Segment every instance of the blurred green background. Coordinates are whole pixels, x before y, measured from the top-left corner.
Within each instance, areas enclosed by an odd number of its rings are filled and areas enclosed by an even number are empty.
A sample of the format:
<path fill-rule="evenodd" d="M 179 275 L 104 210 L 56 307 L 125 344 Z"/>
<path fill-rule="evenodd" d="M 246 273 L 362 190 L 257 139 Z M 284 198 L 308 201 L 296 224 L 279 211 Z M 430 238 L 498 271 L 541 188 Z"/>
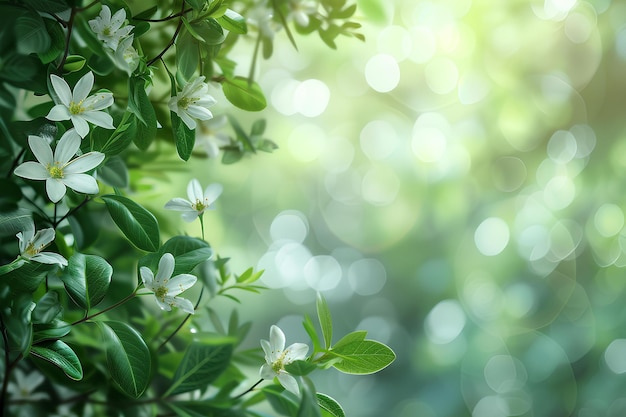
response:
<path fill-rule="evenodd" d="M 193 173 L 202 183 L 219 182 L 226 188 L 214 211 L 205 216 L 207 239 L 236 273 L 252 265 L 266 270 L 262 282 L 271 289 L 262 296 L 243 297 L 241 317 L 256 322 L 247 346 L 257 346 L 274 322 L 284 329 L 289 343 L 308 340 L 300 324 L 304 313 L 313 314 L 316 290 L 325 294 L 333 312 L 337 336 L 359 328 L 395 349 L 397 361 L 379 374 L 365 377 L 345 376 L 333 370 L 315 375 L 317 387 L 340 401 L 350 416 L 438 417 L 575 416 L 626 416 L 626 311 L 624 307 L 626 248 L 624 227 L 626 152 L 624 105 L 626 58 L 626 2 L 565 0 L 362 0 L 358 11 L 367 42 L 341 37 L 335 52 L 314 36 L 296 37 L 299 51 L 294 50 L 283 31 L 276 34 L 274 57 L 259 64 L 258 79 L 268 98 L 268 108 L 248 120 L 268 119 L 267 135 L 280 146 L 274 154 L 260 154 L 230 166 L 213 159 L 194 158 Z M 154 198 L 155 205 L 183 192 L 190 175 L 171 176 L 172 189 Z M 247 74 L 251 50 L 239 45 L 239 72 Z M 228 313 L 234 303 L 215 300 L 215 307 Z M 197 225 L 178 224 L 181 229 L 197 236 Z M 165 213 L 172 222 L 178 221 L 177 213 Z"/>

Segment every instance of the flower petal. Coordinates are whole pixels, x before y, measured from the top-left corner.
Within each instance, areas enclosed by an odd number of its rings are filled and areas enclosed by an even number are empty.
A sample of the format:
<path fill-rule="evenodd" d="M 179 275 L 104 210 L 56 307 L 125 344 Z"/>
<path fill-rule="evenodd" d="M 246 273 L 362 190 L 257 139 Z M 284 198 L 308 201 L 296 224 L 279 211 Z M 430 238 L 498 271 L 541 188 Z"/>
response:
<path fill-rule="evenodd" d="M 203 195 L 201 186 L 200 182 L 196 179 L 192 179 L 188 184 L 187 189 L 187 193 L 189 200 L 193 204 L 199 201 L 203 201 Z"/>
<path fill-rule="evenodd" d="M 158 270 L 155 279 L 155 285 L 160 286 L 164 281 L 169 280 L 172 275 L 175 265 L 175 261 L 173 255 L 170 253 L 165 253 L 159 260 Z"/>
<path fill-rule="evenodd" d="M 77 192 L 87 194 L 97 194 L 99 191 L 98 185 L 96 181 L 91 175 L 85 174 L 77 173 L 79 174 L 70 174 L 65 176 L 61 181 L 68 187 L 72 189 Z"/>
<path fill-rule="evenodd" d="M 212 204 L 221 194 L 223 190 L 223 186 L 221 184 L 217 183 L 213 183 L 206 187 L 205 191 L 204 192 L 204 201 L 209 204 Z"/>
<path fill-rule="evenodd" d="M 102 111 L 89 111 L 81 114 L 81 117 L 85 120 L 97 126 L 102 127 L 106 129 L 115 129 L 112 118 L 109 114 Z"/>
<path fill-rule="evenodd" d="M 299 388 L 297 382 L 295 378 L 289 374 L 285 372 L 280 372 L 278 375 L 278 379 L 282 386 L 289 391 L 298 396 L 299 394 Z"/>
<path fill-rule="evenodd" d="M 187 110 L 187 113 L 191 116 L 200 120 L 208 120 L 212 118 L 213 114 L 207 109 L 206 108 L 195 105 L 190 105 Z"/>
<path fill-rule="evenodd" d="M 57 264 L 63 266 L 68 266 L 68 261 L 64 257 L 59 254 L 51 252 L 42 252 L 30 258 L 31 261 L 47 264 Z"/>
<path fill-rule="evenodd" d="M 56 179 L 48 178 L 46 181 L 46 191 L 48 196 L 53 203 L 58 202 L 65 195 L 66 191 L 66 187 L 60 180 Z"/>
<path fill-rule="evenodd" d="M 24 163 L 19 166 L 14 170 L 14 174 L 23 178 L 34 180 L 44 180 L 50 178 L 50 174 L 46 168 L 41 164 L 33 161 L 29 161 Z"/>
<path fill-rule="evenodd" d="M 57 104 L 51 109 L 46 117 L 49 120 L 54 121 L 58 121 L 69 120 L 71 116 L 69 110 L 67 106 L 63 104 Z"/>
<path fill-rule="evenodd" d="M 191 211 L 195 212 L 195 211 L 191 206 L 191 202 L 188 201 L 182 198 L 173 198 L 165 204 L 164 208 L 166 209 L 178 211 Z"/>
<path fill-rule="evenodd" d="M 261 338 L 260 343 L 265 354 L 265 358 L 266 362 L 270 363 L 273 362 L 272 357 L 273 356 L 272 352 L 272 348 L 270 344 L 267 340 L 262 339 Z"/>
<path fill-rule="evenodd" d="M 72 92 L 69 86 L 66 81 L 62 78 L 52 73 L 50 77 L 51 82 L 54 92 L 58 98 L 64 106 L 69 107 L 72 100 Z"/>
<path fill-rule="evenodd" d="M 140 275 L 144 284 L 145 287 L 150 290 L 153 291 L 153 284 L 154 276 L 152 272 L 148 267 L 142 266 L 140 269 Z"/>
<path fill-rule="evenodd" d="M 181 119 L 190 130 L 194 130 L 196 127 L 196 122 L 189 116 L 187 112 L 183 110 L 179 110 L 178 114 Z"/>
<path fill-rule="evenodd" d="M 264 363 L 260 369 L 260 376 L 262 379 L 269 380 L 273 379 L 276 375 L 271 366 L 271 365 L 266 363 L 265 365 Z"/>
<path fill-rule="evenodd" d="M 167 311 L 171 311 L 171 307 L 170 303 L 163 301 L 155 297 L 155 299 L 157 303 L 161 309 Z"/>
<path fill-rule="evenodd" d="M 70 129 L 63 135 L 59 141 L 55 150 L 54 161 L 59 163 L 63 168 L 67 163 L 77 152 L 80 147 L 81 142 L 81 138 L 74 129 Z"/>
<path fill-rule="evenodd" d="M 184 298 L 178 297 L 171 297 L 167 296 L 165 299 L 165 302 L 172 306 L 176 307 L 180 309 L 189 314 L 194 314 L 195 310 L 193 304 L 188 300 Z"/>
<path fill-rule="evenodd" d="M 81 116 L 71 115 L 70 118 L 75 128 L 77 133 L 83 138 L 89 133 L 89 126 L 88 124 Z"/>
<path fill-rule="evenodd" d="M 43 165 L 45 166 L 49 164 L 52 164 L 54 160 L 52 151 L 50 146 L 46 140 L 38 136 L 30 135 L 28 139 L 29 146 L 37 160 Z"/>
<path fill-rule="evenodd" d="M 196 276 L 189 274 L 180 274 L 171 278 L 169 282 L 165 285 L 168 289 L 168 295 L 173 297 L 181 293 L 191 287 L 195 284 L 197 280 Z"/>
<path fill-rule="evenodd" d="M 80 156 L 71 161 L 65 166 L 64 171 L 66 174 L 83 173 L 97 167 L 105 159 L 105 154 L 97 151 L 93 151 L 86 154 Z"/>
<path fill-rule="evenodd" d="M 301 343 L 294 343 L 286 348 L 285 362 L 290 363 L 296 360 L 304 360 L 309 348 L 307 344 Z"/>
<path fill-rule="evenodd" d="M 55 232 L 53 228 L 48 228 L 37 231 L 37 232 L 32 239 L 32 243 L 35 248 L 44 247 L 51 243 L 55 237 Z"/>
<path fill-rule="evenodd" d="M 85 100 L 88 96 L 93 86 L 94 82 L 94 77 L 93 72 L 89 71 L 77 82 L 74 88 L 72 96 L 72 102 L 78 103 Z"/>
<path fill-rule="evenodd" d="M 121 8 L 114 14 L 110 20 L 111 26 L 112 31 L 117 31 L 121 26 L 126 18 L 126 14 L 125 9 Z"/>
<path fill-rule="evenodd" d="M 186 222 L 193 222 L 198 217 L 200 213 L 199 212 L 194 210 L 193 212 L 185 212 L 181 214 L 181 218 Z"/>
<path fill-rule="evenodd" d="M 273 351 L 283 351 L 285 346 L 285 336 L 282 330 L 276 325 L 272 325 L 270 329 L 270 344 Z"/>

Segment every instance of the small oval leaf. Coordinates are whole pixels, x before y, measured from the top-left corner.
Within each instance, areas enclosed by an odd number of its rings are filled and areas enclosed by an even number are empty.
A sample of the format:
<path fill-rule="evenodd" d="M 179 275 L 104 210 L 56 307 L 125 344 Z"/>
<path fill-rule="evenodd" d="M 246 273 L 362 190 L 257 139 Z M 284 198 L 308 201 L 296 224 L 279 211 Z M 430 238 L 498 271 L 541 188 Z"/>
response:
<path fill-rule="evenodd" d="M 118 195 L 105 195 L 101 197 L 104 201 L 111 216 L 114 221 L 130 242 L 140 249 L 152 252 L 158 249 L 160 241 L 159 227 L 158 222 L 154 215 L 137 203 L 125 197 Z"/>
<path fill-rule="evenodd" d="M 60 340 L 56 340 L 56 341 L 33 346 L 32 345 L 30 353 L 34 356 L 47 361 L 58 367 L 70 378 L 74 380 L 79 380 L 83 378 L 83 372 L 81 364 L 77 356 L 69 346 Z"/>
<path fill-rule="evenodd" d="M 265 97 L 259 85 L 255 82 L 250 83 L 247 78 L 241 77 L 236 77 L 232 79 L 226 79 L 222 86 L 224 94 L 229 101 L 236 106 L 244 110 L 251 111 L 259 111 L 264 109 L 267 105 Z"/>
<path fill-rule="evenodd" d="M 96 305 L 103 299 L 106 294 L 110 284 L 113 270 L 110 264 L 104 259 L 95 255 L 86 255 L 76 252 L 70 258 L 67 266 L 60 277 L 63 282 L 68 293 L 74 302 L 82 308 L 87 310 Z"/>

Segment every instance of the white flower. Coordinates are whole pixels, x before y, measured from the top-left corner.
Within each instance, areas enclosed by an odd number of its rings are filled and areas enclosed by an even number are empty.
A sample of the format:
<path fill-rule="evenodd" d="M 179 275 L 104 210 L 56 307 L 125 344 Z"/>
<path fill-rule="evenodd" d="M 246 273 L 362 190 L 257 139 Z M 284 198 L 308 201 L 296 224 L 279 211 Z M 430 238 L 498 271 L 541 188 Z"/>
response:
<path fill-rule="evenodd" d="M 132 74 L 139 64 L 139 56 L 136 50 L 132 45 L 134 38 L 132 34 L 122 40 L 118 45 L 114 53 L 113 60 L 114 64 L 119 68 L 127 72 L 129 76 Z"/>
<path fill-rule="evenodd" d="M 42 250 L 50 244 L 55 239 L 55 232 L 53 228 L 41 229 L 35 233 L 35 227 L 31 220 L 28 227 L 23 231 L 15 234 L 19 241 L 20 254 L 22 258 L 33 261 L 46 264 L 57 264 L 61 266 L 67 266 L 68 262 L 64 257 L 56 253 L 50 252 L 42 252 Z"/>
<path fill-rule="evenodd" d="M 196 123 L 195 118 L 201 120 L 208 120 L 213 117 L 212 113 L 207 108 L 217 102 L 212 96 L 208 94 L 208 85 L 204 82 L 205 76 L 200 76 L 191 81 L 184 86 L 183 90 L 169 100 L 168 107 L 180 117 L 189 129 L 196 129 Z"/>
<path fill-rule="evenodd" d="M 196 130 L 196 138 L 195 147 L 203 148 L 207 154 L 209 158 L 215 158 L 219 155 L 220 149 L 223 146 L 229 145 L 231 142 L 229 136 L 225 133 L 219 131 L 227 124 L 227 119 L 225 115 L 221 115 L 209 120 L 199 123 Z"/>
<path fill-rule="evenodd" d="M 308 351 L 308 346 L 303 343 L 294 343 L 285 349 L 285 335 L 279 327 L 272 325 L 270 329 L 270 341 L 262 340 L 260 342 L 265 354 L 266 363 L 260 368 L 260 376 L 264 379 L 271 379 L 277 377 L 282 386 L 289 391 L 297 395 L 299 394 L 298 385 L 296 379 L 285 371 L 284 367 L 294 361 L 299 360 L 304 360 Z"/>
<path fill-rule="evenodd" d="M 84 154 L 70 161 L 80 147 L 81 139 L 74 129 L 69 129 L 60 139 L 53 154 L 52 149 L 45 139 L 38 136 L 29 136 L 28 141 L 31 149 L 38 162 L 30 161 L 23 163 L 15 169 L 14 173 L 18 176 L 33 180 L 46 180 L 46 193 L 51 201 L 56 203 L 65 195 L 67 186 L 80 193 L 97 194 L 99 190 L 96 180 L 92 176 L 84 173 L 97 167 L 105 158 L 105 154 L 95 151 Z"/>
<path fill-rule="evenodd" d="M 262 36 L 266 38 L 273 39 L 274 35 L 277 30 L 274 29 L 276 25 L 273 21 L 273 10 L 261 4 L 251 9 L 248 15 L 248 22 L 253 26 L 257 27 Z"/>
<path fill-rule="evenodd" d="M 304 27 L 308 26 L 310 20 L 309 16 L 315 14 L 317 11 L 317 2 L 310 0 L 291 0 L 290 4 L 291 8 L 290 17 L 294 19 L 297 24 Z"/>
<path fill-rule="evenodd" d="M 213 210 L 215 201 L 223 191 L 222 185 L 217 183 L 210 184 L 203 192 L 200 184 L 197 179 L 192 179 L 187 186 L 187 193 L 189 200 L 181 198 L 176 198 L 172 199 L 165 204 L 164 208 L 169 210 L 182 211 L 182 219 L 190 223 L 203 214 L 205 210 Z"/>
<path fill-rule="evenodd" d="M 34 393 L 35 389 L 44 381 L 44 376 L 41 374 L 36 372 L 32 372 L 27 375 L 23 373 L 20 369 L 14 369 L 15 382 L 8 382 L 7 390 L 10 395 L 12 400 L 22 400 L 35 401 L 49 399 L 48 393 Z"/>
<path fill-rule="evenodd" d="M 171 278 L 175 265 L 174 256 L 170 253 L 165 253 L 161 258 L 159 262 L 156 278 L 150 269 L 144 266 L 140 268 L 140 274 L 145 287 L 153 293 L 160 308 L 169 312 L 172 306 L 176 307 L 190 314 L 194 314 L 194 308 L 192 304 L 189 300 L 176 296 L 194 285 L 197 279 L 194 275 L 188 274 L 180 274 Z"/>
<path fill-rule="evenodd" d="M 126 13 L 123 8 L 119 10 L 112 16 L 109 7 L 105 5 L 103 5 L 99 16 L 96 17 L 88 22 L 91 28 L 96 34 L 98 39 L 104 42 L 105 45 L 113 50 L 116 50 L 121 39 L 126 38 L 135 26 L 130 25 L 122 26 L 126 18 Z"/>
<path fill-rule="evenodd" d="M 72 93 L 72 91 L 67 83 L 60 77 L 51 73 L 51 83 L 60 103 L 55 100 L 56 104 L 49 112 L 46 118 L 54 121 L 71 120 L 78 134 L 83 138 L 89 133 L 89 127 L 88 122 L 107 129 L 114 129 L 112 117 L 108 113 L 101 111 L 113 104 L 113 97 L 112 93 L 106 92 L 100 92 L 94 95 L 88 97 L 94 83 L 94 74 L 90 71 L 83 76 L 77 83 Z"/>

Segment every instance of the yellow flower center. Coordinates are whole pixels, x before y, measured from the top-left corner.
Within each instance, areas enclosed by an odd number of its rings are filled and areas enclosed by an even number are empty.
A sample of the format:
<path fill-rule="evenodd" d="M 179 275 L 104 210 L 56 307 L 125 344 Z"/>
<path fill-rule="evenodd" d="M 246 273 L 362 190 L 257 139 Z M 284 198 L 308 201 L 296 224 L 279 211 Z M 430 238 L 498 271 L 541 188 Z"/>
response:
<path fill-rule="evenodd" d="M 193 209 L 199 212 L 203 211 L 207 206 L 204 205 L 200 200 L 196 200 L 196 201 L 192 206 Z"/>
<path fill-rule="evenodd" d="M 72 101 L 69 106 L 69 112 L 73 115 L 75 115 L 83 113 L 85 110 L 82 106 L 83 101 L 81 99 L 81 101 L 77 103 Z"/>
<path fill-rule="evenodd" d="M 198 98 L 192 98 L 182 97 L 182 98 L 178 100 L 177 104 L 179 108 L 181 108 L 185 110 L 187 110 L 189 106 L 193 104 L 200 99 Z"/>
<path fill-rule="evenodd" d="M 154 291 L 155 297 L 163 301 L 168 292 L 168 288 L 164 286 L 160 286 L 162 287 L 159 287 Z"/>
<path fill-rule="evenodd" d="M 35 248 L 33 243 L 30 243 L 25 250 L 24 253 L 29 256 L 34 256 L 38 254 L 43 249 L 43 245 L 38 248 Z"/>
<path fill-rule="evenodd" d="M 272 369 L 277 375 L 280 371 L 284 369 L 284 361 L 286 356 L 288 352 L 288 350 L 284 350 L 278 359 L 272 363 Z"/>
<path fill-rule="evenodd" d="M 64 175 L 63 168 L 61 167 L 56 163 L 53 165 L 48 166 L 48 171 L 52 179 L 60 179 L 64 178 Z"/>
<path fill-rule="evenodd" d="M 103 35 L 108 36 L 111 34 L 111 28 L 110 26 L 106 26 L 106 28 L 105 26 L 102 32 Z"/>

